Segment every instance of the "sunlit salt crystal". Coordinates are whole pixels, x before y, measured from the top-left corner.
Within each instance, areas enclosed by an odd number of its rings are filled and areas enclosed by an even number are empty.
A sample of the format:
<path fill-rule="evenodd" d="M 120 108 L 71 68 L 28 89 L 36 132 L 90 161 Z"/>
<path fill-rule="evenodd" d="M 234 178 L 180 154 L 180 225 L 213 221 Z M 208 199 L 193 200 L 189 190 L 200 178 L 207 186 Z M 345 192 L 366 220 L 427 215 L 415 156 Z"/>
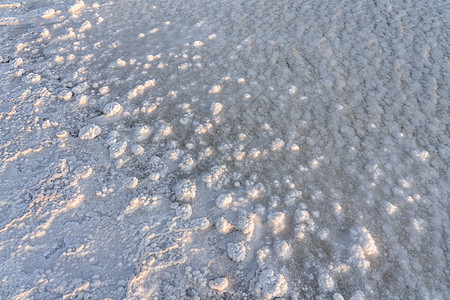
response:
<path fill-rule="evenodd" d="M 296 86 L 292 85 L 289 90 L 289 94 L 293 95 L 297 93 L 298 89 Z"/>
<path fill-rule="evenodd" d="M 126 61 L 123 60 L 119 58 L 120 59 L 117 59 L 116 63 L 117 65 L 122 67 L 126 66 L 127 62 L 126 64 Z"/>
<path fill-rule="evenodd" d="M 333 296 L 333 300 L 345 300 L 345 298 L 339 293 L 335 293 Z"/>
<path fill-rule="evenodd" d="M 46 38 L 50 37 L 50 33 L 48 29 L 46 28 L 44 28 L 41 32 L 41 37 Z"/>

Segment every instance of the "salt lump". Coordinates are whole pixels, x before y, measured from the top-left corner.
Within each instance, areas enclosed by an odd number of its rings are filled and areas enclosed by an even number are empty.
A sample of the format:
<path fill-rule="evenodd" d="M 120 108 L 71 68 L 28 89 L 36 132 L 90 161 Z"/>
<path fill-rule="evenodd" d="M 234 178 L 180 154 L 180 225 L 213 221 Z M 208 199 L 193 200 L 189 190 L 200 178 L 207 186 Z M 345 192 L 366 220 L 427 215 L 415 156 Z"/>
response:
<path fill-rule="evenodd" d="M 131 148 L 131 152 L 135 155 L 137 156 L 142 155 L 145 151 L 145 150 L 141 145 L 137 144 L 138 145 L 133 145 Z"/>
<path fill-rule="evenodd" d="M 184 220 L 188 220 L 191 217 L 192 213 L 192 208 L 189 204 L 185 204 L 176 208 L 176 215 L 182 219 Z"/>
<path fill-rule="evenodd" d="M 368 259 L 369 257 L 378 255 L 378 250 L 375 242 L 372 236 L 366 228 L 363 227 L 357 231 L 354 231 L 353 234 L 357 242 L 352 248 L 353 255 L 352 259 L 356 264 L 360 268 L 366 269 L 370 267 L 370 262 Z"/>
<path fill-rule="evenodd" d="M 241 262 L 245 259 L 246 253 L 246 251 L 245 246 L 243 242 L 239 242 L 237 243 L 229 243 L 227 246 L 227 253 L 230 259 L 234 261 L 235 262 Z"/>
<path fill-rule="evenodd" d="M 269 222 L 273 229 L 273 233 L 276 234 L 284 230 L 285 226 L 285 214 L 281 212 L 275 212 L 273 213 L 272 213 L 268 216 Z"/>
<path fill-rule="evenodd" d="M 288 289 L 288 285 L 283 275 L 279 274 L 275 275 L 275 272 L 271 269 L 267 269 L 269 270 L 265 270 L 260 274 L 259 279 L 256 285 L 255 291 L 258 296 L 262 296 L 263 299 L 272 299 L 276 297 L 281 297 L 285 295 Z"/>
<path fill-rule="evenodd" d="M 219 233 L 223 234 L 227 234 L 233 227 L 225 218 L 221 217 L 216 221 L 216 228 Z"/>
<path fill-rule="evenodd" d="M 325 274 L 321 274 L 318 279 L 319 287 L 323 290 L 329 292 L 333 291 L 334 290 L 335 284 L 333 278 L 327 273 L 323 273 Z"/>
<path fill-rule="evenodd" d="M 279 257 L 283 259 L 287 259 L 290 256 L 291 248 L 287 242 L 285 241 L 280 241 L 276 246 L 277 253 Z"/>
<path fill-rule="evenodd" d="M 120 157 L 126 152 L 127 147 L 127 143 L 126 141 L 122 141 L 112 145 L 109 150 L 110 152 L 110 157 L 116 159 Z"/>
<path fill-rule="evenodd" d="M 218 208 L 224 209 L 226 208 L 232 203 L 233 199 L 231 194 L 223 194 L 219 196 L 218 197 L 216 200 L 216 204 Z"/>
<path fill-rule="evenodd" d="M 84 2 L 81 0 L 82 1 L 78 1 L 73 5 L 72 5 L 68 11 L 71 13 L 73 13 L 81 9 L 85 6 Z"/>
<path fill-rule="evenodd" d="M 43 14 L 41 17 L 44 18 L 44 19 L 53 17 L 56 13 L 54 9 L 47 9 Z"/>
<path fill-rule="evenodd" d="M 191 200 L 195 198 L 196 196 L 196 186 L 195 182 L 191 181 L 190 179 L 186 179 L 179 184 L 178 185 L 175 192 L 176 199 L 180 201 L 184 201 L 186 202 Z"/>
<path fill-rule="evenodd" d="M 222 88 L 220 85 L 215 85 L 210 89 L 209 93 L 212 94 L 216 94 L 220 92 Z"/>
<path fill-rule="evenodd" d="M 108 117 L 112 117 L 117 115 L 122 111 L 122 107 L 119 103 L 115 102 L 111 102 L 111 103 L 106 104 L 103 110 L 104 115 Z"/>
<path fill-rule="evenodd" d="M 201 217 L 196 219 L 191 222 L 191 226 L 193 230 L 205 230 L 209 228 L 211 224 L 209 220 L 205 217 Z"/>
<path fill-rule="evenodd" d="M 83 140 L 91 140 L 97 137 L 101 134 L 101 129 L 98 125 L 90 124 L 80 129 L 79 134 L 80 139 Z"/>
<path fill-rule="evenodd" d="M 368 230 L 364 227 L 360 229 L 358 241 L 359 241 L 360 245 L 364 252 L 366 256 L 370 256 L 378 254 L 378 250 L 376 246 L 375 242 Z"/>
<path fill-rule="evenodd" d="M 88 165 L 89 166 L 85 166 L 79 167 L 76 169 L 75 168 L 75 173 L 76 177 L 83 178 L 81 179 L 86 179 L 90 177 L 92 175 L 93 171 L 92 167 Z"/>
<path fill-rule="evenodd" d="M 221 103 L 216 102 L 212 103 L 212 104 L 210 109 L 213 115 L 217 115 L 222 111 L 223 105 Z"/>
<path fill-rule="evenodd" d="M 209 287 L 214 290 L 221 291 L 219 292 L 225 291 L 228 287 L 228 282 L 227 278 L 218 278 L 214 280 L 211 280 L 209 283 Z"/>
<path fill-rule="evenodd" d="M 135 177 L 130 177 L 125 180 L 125 187 L 128 189 L 135 189 L 137 186 L 139 182 L 139 180 Z"/>

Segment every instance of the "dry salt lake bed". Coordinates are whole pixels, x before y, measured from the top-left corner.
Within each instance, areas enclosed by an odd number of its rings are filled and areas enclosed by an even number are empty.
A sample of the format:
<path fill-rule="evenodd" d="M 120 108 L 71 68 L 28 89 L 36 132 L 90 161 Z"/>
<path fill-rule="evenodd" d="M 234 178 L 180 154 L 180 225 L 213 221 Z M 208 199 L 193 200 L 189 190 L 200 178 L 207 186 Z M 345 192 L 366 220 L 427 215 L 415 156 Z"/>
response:
<path fill-rule="evenodd" d="M 449 242 L 449 7 L 445 0 L 388 0 L 360 1 L 254 0 L 129 0 L 96 1 L 54 0 L 7 0 L 0 2 L 0 299 L 410 299 L 447 299 L 450 293 Z"/>

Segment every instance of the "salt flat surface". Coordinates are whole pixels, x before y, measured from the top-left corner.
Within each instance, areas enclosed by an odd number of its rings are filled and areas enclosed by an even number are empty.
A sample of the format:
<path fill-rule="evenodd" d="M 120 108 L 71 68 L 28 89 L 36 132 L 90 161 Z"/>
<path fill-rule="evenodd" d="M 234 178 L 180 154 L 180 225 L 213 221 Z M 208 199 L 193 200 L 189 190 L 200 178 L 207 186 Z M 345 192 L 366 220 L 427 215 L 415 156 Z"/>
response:
<path fill-rule="evenodd" d="M 168 1 L 8 0 L 0 3 L 0 299 L 446 299 L 450 293 L 449 254 L 449 8 L 445 0 L 308 1 L 188 0 Z"/>

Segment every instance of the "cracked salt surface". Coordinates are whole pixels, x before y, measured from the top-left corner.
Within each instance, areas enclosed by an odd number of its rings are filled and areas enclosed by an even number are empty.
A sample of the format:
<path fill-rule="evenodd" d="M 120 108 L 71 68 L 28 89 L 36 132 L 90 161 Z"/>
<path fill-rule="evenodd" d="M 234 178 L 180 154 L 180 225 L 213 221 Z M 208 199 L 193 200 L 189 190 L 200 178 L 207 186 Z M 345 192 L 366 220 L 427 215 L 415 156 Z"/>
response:
<path fill-rule="evenodd" d="M 271 1 L 124 1 L 27 0 L 0 4 L 0 215 L 0 299 L 274 299 L 445 299 L 450 292 L 448 268 L 449 189 L 448 170 L 449 157 L 448 116 L 449 51 L 445 1 Z"/>

